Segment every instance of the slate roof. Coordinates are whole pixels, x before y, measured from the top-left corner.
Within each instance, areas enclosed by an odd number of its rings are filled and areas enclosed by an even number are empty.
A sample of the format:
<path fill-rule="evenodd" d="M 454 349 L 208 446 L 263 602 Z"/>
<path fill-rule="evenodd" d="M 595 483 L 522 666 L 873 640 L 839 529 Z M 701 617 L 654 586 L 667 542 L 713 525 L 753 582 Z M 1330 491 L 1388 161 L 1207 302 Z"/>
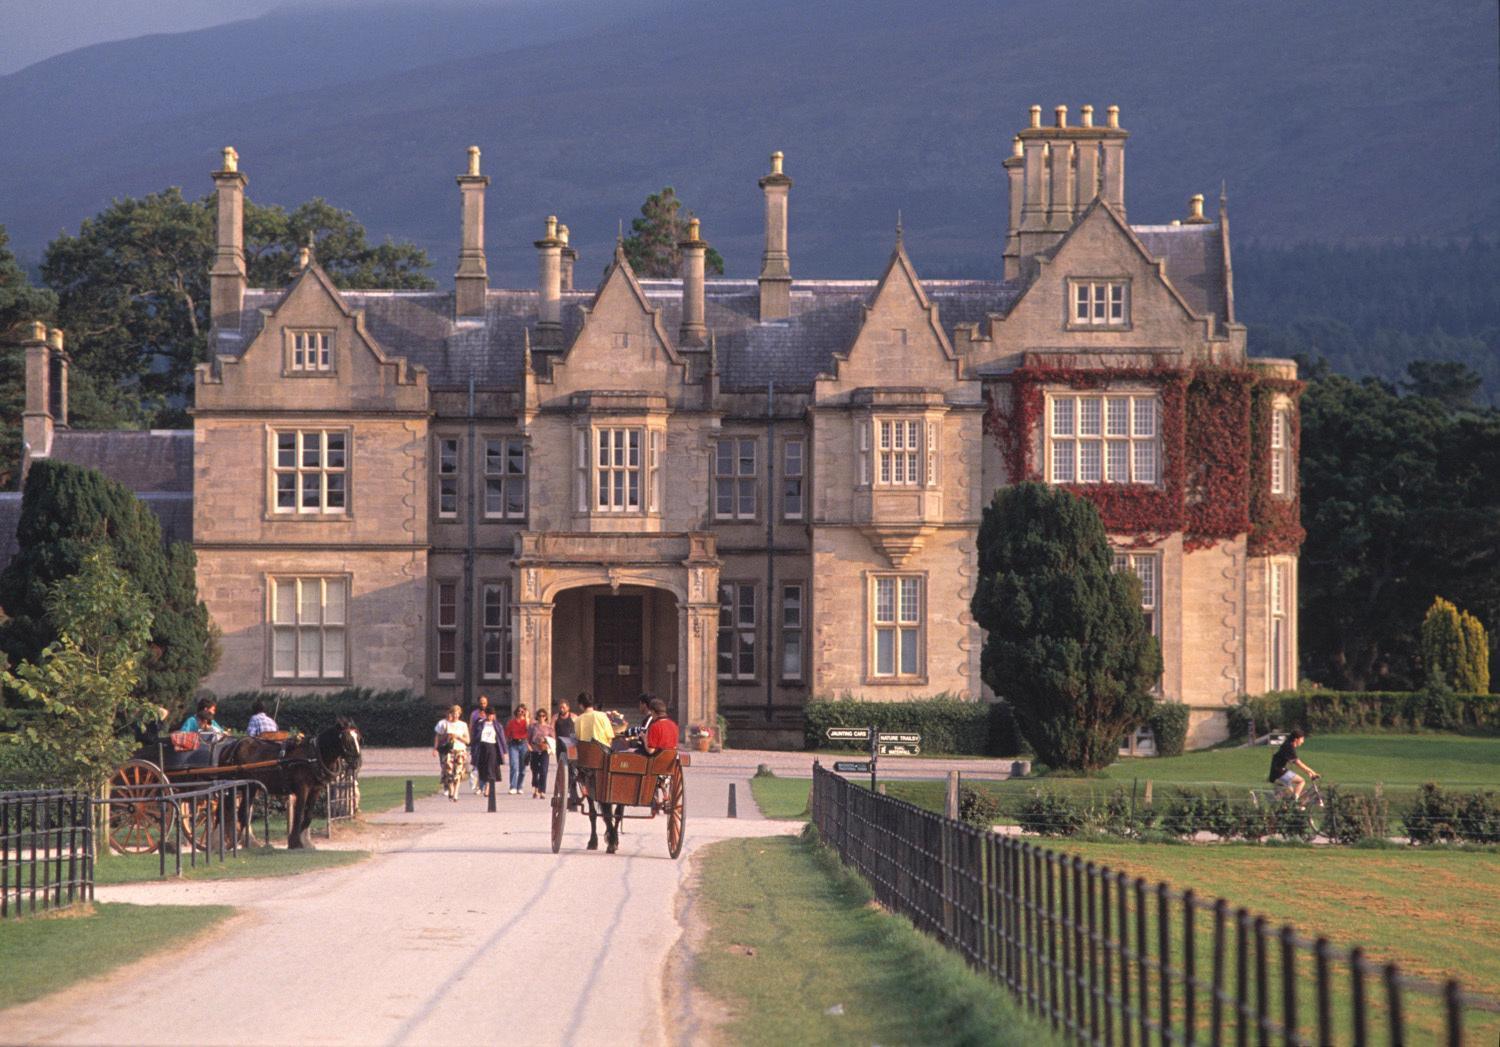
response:
<path fill-rule="evenodd" d="M 761 323 L 758 317 L 758 286 L 755 280 L 710 280 L 705 285 L 705 322 L 717 338 L 721 383 L 725 389 L 763 389 L 768 379 L 785 388 L 809 388 L 816 377 L 833 369 L 833 355 L 849 349 L 877 286 L 877 280 L 797 280 L 791 287 L 791 315 L 785 320 Z M 519 381 L 524 333 L 530 328 L 535 343 L 538 291 L 534 289 L 490 289 L 483 320 L 454 321 L 450 292 L 341 291 L 349 308 L 363 311 L 366 328 L 386 352 L 426 368 L 432 388 L 463 388 L 471 375 L 484 387 L 514 387 Z M 1197 314 L 1213 313 L 1222 327 L 1226 315 L 1220 225 L 1206 224 L 1131 227 L 1150 254 L 1165 260 L 1167 276 Z M 1022 283 L 978 280 L 923 280 L 923 288 L 938 308 L 940 322 L 951 338 L 956 325 L 982 323 L 988 314 L 1006 314 L 1025 289 Z M 259 309 L 275 307 L 285 290 L 248 290 L 239 334 L 220 335 L 219 352 L 235 355 L 251 342 L 264 323 Z M 641 288 L 661 316 L 663 329 L 675 340 L 681 317 L 681 280 L 640 279 Z M 562 294 L 563 345 L 569 344 L 581 326 L 584 308 L 594 299 L 596 288 L 580 288 Z"/>
<path fill-rule="evenodd" d="M 95 431 L 62 429 L 55 433 L 49 458 L 97 470 L 138 494 L 171 492 L 191 495 L 193 487 L 193 434 L 191 430 Z"/>

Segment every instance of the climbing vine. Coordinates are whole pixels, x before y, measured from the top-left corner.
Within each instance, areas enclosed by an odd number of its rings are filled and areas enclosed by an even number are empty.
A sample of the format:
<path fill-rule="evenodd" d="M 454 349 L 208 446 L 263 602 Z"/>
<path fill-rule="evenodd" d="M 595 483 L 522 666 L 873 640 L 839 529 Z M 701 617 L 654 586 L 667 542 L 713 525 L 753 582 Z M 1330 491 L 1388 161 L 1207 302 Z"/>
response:
<path fill-rule="evenodd" d="M 1069 484 L 1064 487 L 1094 503 L 1110 533 L 1133 536 L 1136 545 L 1149 545 L 1174 532 L 1183 532 L 1186 550 L 1205 548 L 1240 534 L 1260 535 L 1277 550 L 1294 549 L 1301 540 L 1296 499 L 1270 498 L 1267 456 L 1256 436 L 1262 413 L 1268 427 L 1270 398 L 1261 391 L 1285 391 L 1300 384 L 1259 378 L 1247 370 L 1207 367 L 1185 369 L 1156 362 L 1144 367 L 1091 369 L 1029 362 L 1009 375 L 1009 400 L 1003 390 L 992 391 L 985 427 L 996 439 L 1008 478 L 1043 480 L 1040 457 L 1046 388 L 1106 389 L 1118 386 L 1155 387 L 1160 398 L 1159 436 L 1162 454 L 1160 484 Z M 1294 412 L 1291 439 L 1295 462 L 1297 428 Z"/>
<path fill-rule="evenodd" d="M 1287 379 L 1262 379 L 1254 386 L 1251 419 L 1250 529 L 1248 549 L 1251 556 L 1282 555 L 1296 552 L 1306 536 L 1300 522 L 1300 480 L 1296 467 L 1287 476 L 1287 495 L 1274 495 L 1271 491 L 1270 438 L 1274 405 L 1277 394 L 1287 395 L 1296 405 L 1305 387 L 1303 383 Z M 1300 463 L 1300 411 L 1288 411 L 1287 438 L 1290 462 Z"/>

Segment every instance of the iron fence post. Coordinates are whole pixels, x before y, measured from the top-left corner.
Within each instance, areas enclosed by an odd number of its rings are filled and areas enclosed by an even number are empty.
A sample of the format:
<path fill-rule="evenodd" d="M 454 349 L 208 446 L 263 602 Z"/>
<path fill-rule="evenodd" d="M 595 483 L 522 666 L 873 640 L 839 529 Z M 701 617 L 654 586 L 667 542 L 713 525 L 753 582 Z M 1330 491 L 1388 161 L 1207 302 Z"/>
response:
<path fill-rule="evenodd" d="M 1223 1005 L 1225 974 L 1225 964 L 1224 960 L 1227 910 L 1227 902 L 1220 898 L 1215 900 L 1214 911 L 1212 972 L 1212 985 L 1210 1007 L 1211 1017 L 1210 1038 L 1212 1047 L 1223 1047 Z"/>
<path fill-rule="evenodd" d="M 1283 1035 L 1288 1042 L 1295 1043 L 1297 1039 L 1298 1016 L 1296 995 L 1297 991 L 1296 972 L 1296 942 L 1295 929 L 1289 924 L 1285 924 L 1280 930 L 1283 1022 Z"/>
<path fill-rule="evenodd" d="M 1368 1041 L 1368 1017 L 1365 978 L 1367 971 L 1367 962 L 1362 948 L 1356 947 L 1351 950 L 1350 960 L 1353 1033 L 1355 1047 L 1365 1047 Z"/>
<path fill-rule="evenodd" d="M 1316 940 L 1314 949 L 1316 980 L 1317 1032 L 1319 1044 L 1331 1043 L 1333 1039 L 1333 1028 L 1330 977 L 1330 943 L 1326 938 L 1320 937 Z"/>
<path fill-rule="evenodd" d="M 1451 979 L 1444 983 L 1443 993 L 1445 1012 L 1445 1030 L 1448 1047 L 1463 1047 L 1463 997 L 1459 982 Z"/>
<path fill-rule="evenodd" d="M 1402 1002 L 1401 981 L 1398 966 L 1394 963 L 1387 963 L 1383 971 L 1387 1002 L 1387 1013 L 1390 1043 L 1401 1044 L 1405 1043 L 1405 1026 Z"/>
<path fill-rule="evenodd" d="M 1195 912 L 1196 898 L 1193 889 L 1187 889 L 1183 896 L 1183 980 L 1184 1002 L 1184 1043 L 1190 1045 L 1196 1043 L 1196 963 Z"/>

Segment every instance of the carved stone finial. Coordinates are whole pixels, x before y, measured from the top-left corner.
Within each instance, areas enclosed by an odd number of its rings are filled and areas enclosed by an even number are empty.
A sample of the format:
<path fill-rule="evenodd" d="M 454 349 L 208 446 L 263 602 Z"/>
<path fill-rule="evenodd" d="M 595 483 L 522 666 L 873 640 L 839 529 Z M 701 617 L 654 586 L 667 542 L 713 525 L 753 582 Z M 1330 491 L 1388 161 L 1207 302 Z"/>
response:
<path fill-rule="evenodd" d="M 898 247 L 903 244 L 904 234 L 904 226 L 901 209 L 898 209 L 897 219 L 895 228 L 896 238 L 896 243 Z"/>
<path fill-rule="evenodd" d="M 238 154 L 236 149 L 232 146 L 225 146 L 222 152 L 223 160 L 223 171 L 231 173 L 237 172 L 238 168 Z"/>
<path fill-rule="evenodd" d="M 527 373 L 531 372 L 533 364 L 532 355 L 532 348 L 529 328 L 523 328 L 523 373 Z"/>
<path fill-rule="evenodd" d="M 480 148 L 476 145 L 471 145 L 468 149 L 468 169 L 467 174 L 471 177 L 476 177 L 480 176 L 480 159 L 481 153 Z"/>

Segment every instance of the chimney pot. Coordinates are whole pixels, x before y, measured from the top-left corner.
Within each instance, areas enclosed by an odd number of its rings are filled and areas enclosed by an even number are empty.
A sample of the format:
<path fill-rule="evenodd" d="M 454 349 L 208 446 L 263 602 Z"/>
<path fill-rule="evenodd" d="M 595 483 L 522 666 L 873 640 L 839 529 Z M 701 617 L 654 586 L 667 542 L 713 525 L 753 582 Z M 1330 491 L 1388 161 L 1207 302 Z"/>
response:
<path fill-rule="evenodd" d="M 229 173 L 233 173 L 237 172 L 238 156 L 237 150 L 232 146 L 225 146 L 222 152 L 223 162 L 222 170 Z"/>
<path fill-rule="evenodd" d="M 1209 220 L 1204 213 L 1204 195 L 1200 193 L 1190 196 L 1189 201 L 1190 212 L 1185 224 L 1208 224 Z"/>
<path fill-rule="evenodd" d="M 1063 128 L 1067 127 L 1067 119 L 1068 107 L 1065 105 L 1059 105 L 1055 107 L 1056 127 Z"/>
<path fill-rule="evenodd" d="M 1093 119 L 1094 107 L 1090 104 L 1084 104 L 1080 110 L 1082 123 L 1082 127 L 1089 128 L 1093 127 Z"/>
<path fill-rule="evenodd" d="M 480 177 L 480 165 L 481 149 L 476 145 L 471 145 L 468 149 L 468 169 L 467 173 L 469 177 Z"/>
<path fill-rule="evenodd" d="M 1018 135 L 1013 137 L 1012 156 L 1016 158 L 1020 158 L 1024 157 L 1024 147 L 1022 139 Z"/>
<path fill-rule="evenodd" d="M 64 350 L 64 331 L 59 328 L 51 328 L 47 330 L 47 343 L 50 348 L 55 351 L 60 352 Z"/>
<path fill-rule="evenodd" d="M 1030 108 L 1030 128 L 1041 128 L 1041 106 L 1033 104 Z"/>
<path fill-rule="evenodd" d="M 539 288 L 538 341 L 551 346 L 557 343 L 561 336 L 561 307 L 563 242 L 558 238 L 558 222 L 555 215 L 547 215 L 544 225 L 545 237 L 533 243 L 539 253 Z"/>
<path fill-rule="evenodd" d="M 784 154 L 778 150 L 770 154 L 771 168 L 771 173 L 777 175 L 783 174 Z"/>
<path fill-rule="evenodd" d="M 689 219 L 687 237 L 689 241 L 698 241 L 700 238 L 701 223 L 697 216 Z"/>
<path fill-rule="evenodd" d="M 568 225 L 559 224 L 557 228 L 557 237 L 563 246 L 568 247 L 570 235 Z"/>
<path fill-rule="evenodd" d="M 36 342 L 43 342 L 47 340 L 47 325 L 40 321 L 33 321 L 30 326 L 31 330 L 31 335 L 30 340 Z"/>
<path fill-rule="evenodd" d="M 1107 126 L 1112 129 L 1118 129 L 1120 125 L 1119 123 L 1120 107 L 1117 105 L 1111 105 L 1106 109 L 1107 117 Z"/>

